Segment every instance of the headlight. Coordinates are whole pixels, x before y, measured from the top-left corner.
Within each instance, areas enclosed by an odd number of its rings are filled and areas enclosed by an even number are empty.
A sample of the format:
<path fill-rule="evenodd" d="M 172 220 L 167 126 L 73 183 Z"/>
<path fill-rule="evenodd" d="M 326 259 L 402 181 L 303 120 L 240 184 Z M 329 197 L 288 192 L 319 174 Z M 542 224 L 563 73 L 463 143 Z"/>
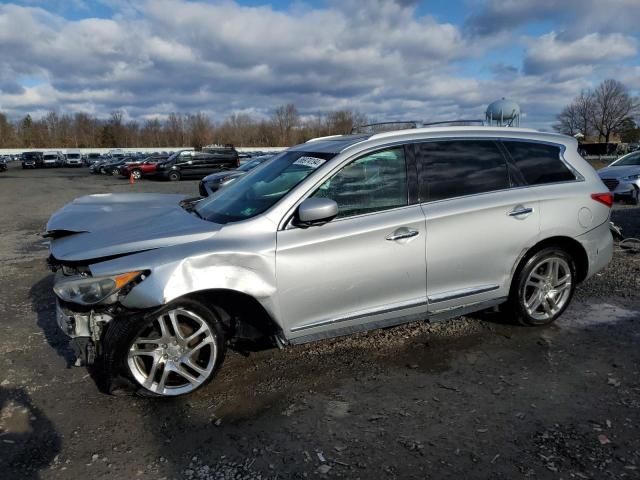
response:
<path fill-rule="evenodd" d="M 640 179 L 640 174 L 634 174 L 636 175 L 632 175 L 625 177 L 623 177 L 622 180 L 627 181 L 634 181 Z"/>
<path fill-rule="evenodd" d="M 117 292 L 132 281 L 140 276 L 142 272 L 136 271 L 134 272 L 129 272 L 110 277 L 88 277 L 71 279 L 63 281 L 54 286 L 54 291 L 57 296 L 64 301 L 84 305 L 92 305 L 100 303 Z"/>

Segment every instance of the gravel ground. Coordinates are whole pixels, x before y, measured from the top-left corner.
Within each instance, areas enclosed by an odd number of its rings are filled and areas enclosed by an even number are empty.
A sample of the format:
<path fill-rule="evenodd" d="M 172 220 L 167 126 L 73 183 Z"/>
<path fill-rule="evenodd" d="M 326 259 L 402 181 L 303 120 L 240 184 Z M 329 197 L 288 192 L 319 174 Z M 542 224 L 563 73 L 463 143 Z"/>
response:
<path fill-rule="evenodd" d="M 0 478 L 76 478 L 191 479 L 374 478 L 503 479 L 526 478 L 574 479 L 640 478 L 640 330 L 640 255 L 617 249 L 611 266 L 578 288 L 573 304 L 556 325 L 540 329 L 513 326 L 493 314 L 476 315 L 431 325 L 423 322 L 307 345 L 257 353 L 247 357 L 231 353 L 215 382 L 185 400 L 157 401 L 100 394 L 84 369 L 70 368 L 70 350 L 55 326 L 50 274 L 43 265 L 47 252 L 39 235 L 51 213 L 73 198 L 88 193 L 116 191 L 196 193 L 196 182 L 173 183 L 144 181 L 131 185 L 117 178 L 89 176 L 85 169 L 23 171 L 13 164 L 0 177 L 0 309 L 3 313 L 0 331 Z M 640 236 L 640 209 L 617 205 L 612 217 L 627 236 Z"/>

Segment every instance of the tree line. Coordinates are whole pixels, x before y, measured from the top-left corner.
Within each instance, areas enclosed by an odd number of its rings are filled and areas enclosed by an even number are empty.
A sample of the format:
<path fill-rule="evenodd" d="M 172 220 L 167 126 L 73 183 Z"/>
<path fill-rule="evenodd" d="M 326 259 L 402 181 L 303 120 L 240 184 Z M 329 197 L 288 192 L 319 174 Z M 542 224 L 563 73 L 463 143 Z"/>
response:
<path fill-rule="evenodd" d="M 366 123 L 367 119 L 364 115 L 352 110 L 341 110 L 322 115 L 302 118 L 294 104 L 287 104 L 276 108 L 268 119 L 257 119 L 247 114 L 233 114 L 218 123 L 202 112 L 193 114 L 172 113 L 163 119 L 126 120 L 121 111 L 113 111 L 108 119 L 102 119 L 86 113 L 62 114 L 52 111 L 37 120 L 28 114 L 21 118 L 13 121 L 0 111 L 0 148 L 107 148 L 130 147 L 193 147 L 197 149 L 212 143 L 254 147 L 287 146 L 303 142 L 311 138 L 329 135 L 350 133 L 353 128 Z"/>
<path fill-rule="evenodd" d="M 630 94 L 627 88 L 619 81 L 612 79 L 608 79 L 599 84 L 595 89 L 582 91 L 569 105 L 565 106 L 557 116 L 557 124 L 553 127 L 558 132 L 573 136 L 580 134 L 586 139 L 601 142 L 610 143 L 613 135 L 619 136 L 621 141 L 628 143 L 640 141 L 640 129 L 634 118 L 640 112 L 640 102 Z"/>

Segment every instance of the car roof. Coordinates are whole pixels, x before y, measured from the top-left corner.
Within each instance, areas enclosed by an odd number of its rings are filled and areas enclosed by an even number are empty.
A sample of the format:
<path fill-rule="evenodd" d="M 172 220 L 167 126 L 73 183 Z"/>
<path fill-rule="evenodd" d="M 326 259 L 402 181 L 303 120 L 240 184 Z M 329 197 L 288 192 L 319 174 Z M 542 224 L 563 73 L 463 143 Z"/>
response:
<path fill-rule="evenodd" d="M 563 144 L 576 143 L 576 140 L 572 137 L 556 133 L 544 132 L 533 129 L 508 127 L 474 126 L 447 126 L 445 127 L 427 127 L 397 130 L 373 134 L 362 134 L 340 135 L 313 139 L 303 144 L 295 146 L 292 150 L 312 152 L 335 153 L 340 153 L 356 144 L 364 142 L 369 143 L 375 143 L 395 140 L 418 141 L 422 139 L 447 137 L 459 134 L 465 137 L 470 137 L 474 136 L 492 138 L 498 137 L 508 139 L 506 138 L 537 140 L 545 140 L 550 142 Z"/>

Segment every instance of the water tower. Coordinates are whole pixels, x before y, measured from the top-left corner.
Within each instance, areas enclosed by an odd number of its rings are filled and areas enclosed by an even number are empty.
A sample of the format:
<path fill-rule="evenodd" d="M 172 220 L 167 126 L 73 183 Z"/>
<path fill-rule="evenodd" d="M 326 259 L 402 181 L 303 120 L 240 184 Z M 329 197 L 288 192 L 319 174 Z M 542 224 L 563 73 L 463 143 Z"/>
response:
<path fill-rule="evenodd" d="M 486 113 L 486 123 L 491 126 L 510 127 L 520 127 L 520 115 L 521 113 L 519 105 L 513 100 L 503 98 L 500 100 L 495 101 L 488 106 Z"/>

